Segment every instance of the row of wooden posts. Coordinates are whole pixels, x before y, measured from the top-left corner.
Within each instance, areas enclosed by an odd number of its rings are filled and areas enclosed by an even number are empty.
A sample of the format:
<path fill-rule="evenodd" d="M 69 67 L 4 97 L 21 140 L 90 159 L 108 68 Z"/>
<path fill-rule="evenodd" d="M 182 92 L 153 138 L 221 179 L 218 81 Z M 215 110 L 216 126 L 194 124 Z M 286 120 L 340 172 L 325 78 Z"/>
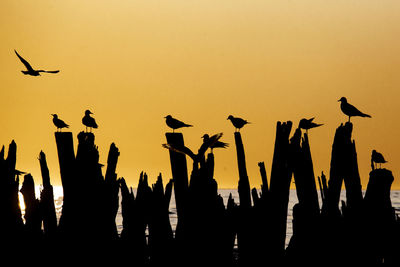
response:
<path fill-rule="evenodd" d="M 400 225 L 391 203 L 390 193 L 393 176 L 389 170 L 383 169 L 372 170 L 365 194 L 363 195 L 357 160 L 356 146 L 352 137 L 353 125 L 349 122 L 338 127 L 333 140 L 329 181 L 323 173 L 318 178 L 319 191 L 316 183 L 308 136 L 297 128 L 291 137 L 292 122 L 277 122 L 275 145 L 270 177 L 268 183 L 266 167 L 263 162 L 258 163 L 261 179 L 260 194 L 255 188 L 251 189 L 247 172 L 244 146 L 240 132 L 234 132 L 237 156 L 239 204 L 230 196 L 225 205 L 218 191 L 218 185 L 214 177 L 215 155 L 211 153 L 193 162 L 192 169 L 189 175 L 186 155 L 169 150 L 172 178 L 164 187 L 161 174 L 156 183 L 150 186 L 145 173 L 141 173 L 136 193 L 116 173 L 119 151 L 113 142 L 110 147 L 104 177 L 94 134 L 82 132 L 78 134 L 78 146 L 75 154 L 72 132 L 55 132 L 63 192 L 63 204 L 60 218 L 57 222 L 53 192 L 45 155 L 42 151 L 39 156 L 43 182 L 40 198 L 36 198 L 32 175 L 25 175 L 21 190 L 26 205 L 24 221 L 18 203 L 19 176 L 16 170 L 16 145 L 14 141 L 10 144 L 7 157 L 3 148 L 0 154 L 0 229 L 3 243 L 12 244 L 30 244 L 24 247 L 24 253 L 46 251 L 44 258 L 53 260 L 58 258 L 73 261 L 77 255 L 91 262 L 101 263 L 107 260 L 126 262 L 133 266 L 157 266 L 173 264 L 196 265 L 214 264 L 225 266 L 266 266 L 270 264 L 371 264 L 394 264 L 400 262 L 396 255 L 399 250 Z M 293 236 L 286 248 L 286 231 L 290 186 L 292 178 L 295 183 L 298 202 L 293 209 Z M 169 218 L 169 206 L 173 189 L 178 219 L 176 229 L 172 229 Z M 182 133 L 166 133 L 167 143 L 176 146 L 184 146 L 184 141 Z M 121 207 L 123 227 L 119 235 L 115 219 Z M 344 183 L 346 190 L 346 200 L 341 202 L 340 195 Z M 4 252 L 8 255 L 16 254 L 12 246 Z M 321 208 L 318 198 L 319 193 L 322 199 Z"/>

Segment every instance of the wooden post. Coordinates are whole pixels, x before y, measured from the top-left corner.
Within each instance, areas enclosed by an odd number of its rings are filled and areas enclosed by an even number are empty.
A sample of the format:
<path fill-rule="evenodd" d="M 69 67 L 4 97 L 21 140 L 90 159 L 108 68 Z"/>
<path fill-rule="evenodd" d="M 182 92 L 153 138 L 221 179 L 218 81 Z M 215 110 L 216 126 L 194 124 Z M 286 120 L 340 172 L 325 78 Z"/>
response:
<path fill-rule="evenodd" d="M 41 171 L 43 188 L 40 195 L 40 204 L 42 213 L 43 221 L 43 226 L 45 237 L 50 238 L 54 238 L 56 233 L 57 227 L 57 221 L 54 200 L 53 188 L 50 182 L 49 170 L 47 164 L 45 153 L 42 150 L 39 155 L 39 160 Z"/>
<path fill-rule="evenodd" d="M 289 198 L 289 194 L 292 171 L 289 165 L 289 158 L 290 154 L 289 147 L 289 137 L 293 122 L 289 121 L 285 123 L 277 122 L 276 132 L 276 136 L 270 180 L 270 190 L 269 190 L 271 202 L 271 221 L 269 233 L 270 234 L 271 250 L 271 257 L 275 260 L 282 260 L 283 254 L 284 254 L 286 234 L 287 213 Z"/>
<path fill-rule="evenodd" d="M 56 132 L 55 135 L 57 147 L 59 162 L 61 179 L 63 188 L 63 192 L 64 202 L 68 199 L 70 194 L 70 190 L 73 190 L 74 165 L 75 157 L 73 142 L 73 137 L 71 132 Z"/>
<path fill-rule="evenodd" d="M 234 132 L 236 148 L 239 176 L 239 181 L 238 190 L 240 203 L 240 207 L 245 208 L 250 208 L 251 206 L 251 198 L 250 191 L 249 178 L 248 180 L 246 165 L 244 148 L 240 132 Z"/>
<path fill-rule="evenodd" d="M 174 151 L 169 150 L 172 174 L 174 183 L 174 187 L 175 199 L 177 211 L 178 219 L 177 228 L 180 228 L 184 220 L 185 216 L 185 205 L 187 199 L 188 183 L 188 175 L 186 158 L 184 154 L 178 153 Z M 182 133 L 166 133 L 167 143 L 177 147 L 181 147 L 184 146 L 184 141 Z"/>

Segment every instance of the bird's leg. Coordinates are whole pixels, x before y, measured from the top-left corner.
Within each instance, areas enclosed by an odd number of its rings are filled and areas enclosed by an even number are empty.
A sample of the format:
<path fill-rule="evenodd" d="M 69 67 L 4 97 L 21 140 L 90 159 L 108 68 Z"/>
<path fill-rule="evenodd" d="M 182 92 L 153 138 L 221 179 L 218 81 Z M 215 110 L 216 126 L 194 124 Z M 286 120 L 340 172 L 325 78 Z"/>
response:
<path fill-rule="evenodd" d="M 350 122 L 350 117 L 352 116 L 347 116 L 349 117 L 348 122 Z"/>

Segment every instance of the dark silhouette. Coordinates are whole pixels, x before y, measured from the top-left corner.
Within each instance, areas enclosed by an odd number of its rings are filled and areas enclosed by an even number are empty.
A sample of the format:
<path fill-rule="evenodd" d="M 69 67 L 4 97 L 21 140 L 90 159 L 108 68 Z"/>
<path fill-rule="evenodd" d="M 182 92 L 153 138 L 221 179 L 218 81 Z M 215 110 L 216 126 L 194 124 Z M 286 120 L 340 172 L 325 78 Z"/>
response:
<path fill-rule="evenodd" d="M 228 120 L 230 120 L 237 131 L 241 131 L 239 130 L 245 125 L 251 123 L 249 122 L 248 121 L 238 117 L 235 117 L 231 115 L 229 115 L 227 119 Z"/>
<path fill-rule="evenodd" d="M 218 133 L 208 138 L 208 139 L 203 141 L 203 143 L 199 149 L 197 154 L 193 153 L 190 149 L 183 145 L 164 144 L 162 145 L 163 147 L 174 151 L 180 153 L 182 153 L 188 156 L 196 163 L 200 161 L 204 158 L 204 155 L 208 148 L 210 148 L 215 145 L 222 136 L 223 135 L 222 133 Z"/>
<path fill-rule="evenodd" d="M 51 114 L 53 117 L 53 122 L 56 127 L 57 127 L 57 131 L 60 130 L 61 132 L 62 128 L 69 128 L 69 125 L 64 122 L 63 120 L 59 119 L 57 114 Z"/>
<path fill-rule="evenodd" d="M 167 115 L 167 116 L 163 118 L 166 118 L 166 122 L 167 126 L 173 129 L 173 133 L 174 131 L 175 130 L 184 127 L 192 127 L 194 126 L 185 123 L 172 117 L 171 115 Z"/>
<path fill-rule="evenodd" d="M 216 148 L 226 148 L 230 145 L 229 144 L 218 140 L 216 142 L 210 145 L 209 146 L 210 150 L 211 148 L 211 153 L 213 153 L 213 149 Z M 208 134 L 204 134 L 202 137 L 203 139 L 203 143 L 207 144 L 208 143 L 210 142 L 210 138 Z"/>
<path fill-rule="evenodd" d="M 90 110 L 86 110 L 85 112 L 85 116 L 82 118 L 82 122 L 86 127 L 86 132 L 88 132 L 88 130 L 87 128 L 89 127 L 91 133 L 93 127 L 94 128 L 97 129 L 98 127 L 98 126 L 94 118 L 89 115 L 93 114 Z"/>
<path fill-rule="evenodd" d="M 376 164 L 375 169 L 378 163 L 379 164 L 379 168 L 381 168 L 381 164 L 388 162 L 384 159 L 383 155 L 375 150 L 373 150 L 371 156 L 371 162 Z"/>
<path fill-rule="evenodd" d="M 303 119 L 300 120 L 299 124 L 299 128 L 306 130 L 306 133 L 308 133 L 308 130 L 312 128 L 318 127 L 324 125 L 322 124 L 318 124 L 313 122 L 314 118 L 308 119 L 303 118 Z"/>
<path fill-rule="evenodd" d="M 27 70 L 25 71 L 20 71 L 24 74 L 27 75 L 36 76 L 40 76 L 40 72 L 49 73 L 57 73 L 60 71 L 58 70 L 54 71 L 38 70 L 33 69 L 31 65 L 23 58 L 18 54 L 16 50 L 14 50 L 16 54 L 20 60 L 25 66 Z"/>
<path fill-rule="evenodd" d="M 353 116 L 367 117 L 371 118 L 371 116 L 360 111 L 355 107 L 347 102 L 347 98 L 343 97 L 337 101 L 342 103 L 341 104 L 340 106 L 343 113 L 349 117 L 349 120 L 348 120 L 350 123 L 350 118 Z"/>
<path fill-rule="evenodd" d="M 244 144 L 241 133 L 235 130 L 234 135 L 237 160 L 239 202 L 235 203 L 231 193 L 225 204 L 218 190 L 218 184 L 214 174 L 214 169 L 218 159 L 213 152 L 213 148 L 226 148 L 227 144 L 220 141 L 222 133 L 203 137 L 203 142 L 196 154 L 185 145 L 182 133 L 166 133 L 167 144 L 162 145 L 169 150 L 172 178 L 164 182 L 160 173 L 153 185 L 144 171 L 140 173 L 136 190 L 126 184 L 125 179 L 117 175 L 117 167 L 120 151 L 114 143 L 110 144 L 106 163 L 100 163 L 99 149 L 95 142 L 95 134 L 83 131 L 78 133 L 76 148 L 72 132 L 55 132 L 60 173 L 63 190 L 63 202 L 60 219 L 56 215 L 53 192 L 45 153 L 41 151 L 38 157 L 42 176 L 40 197 L 36 195 L 34 180 L 31 174 L 25 174 L 19 191 L 19 176 L 25 173 L 15 169 L 17 149 L 15 141 L 10 142 L 7 156 L 3 145 L 0 154 L 0 229 L 3 260 L 15 260 L 22 255 L 31 262 L 38 258 L 41 265 L 49 265 L 61 259 L 65 263 L 76 263 L 76 259 L 88 265 L 104 265 L 105 261 L 121 264 L 128 262 L 135 266 L 262 266 L 343 265 L 366 266 L 370 264 L 399 266 L 400 221 L 390 200 L 390 190 L 394 177 L 390 170 L 372 167 L 364 196 L 363 195 L 355 142 L 352 138 L 353 124 L 349 122 L 340 125 L 336 130 L 332 146 L 329 180 L 322 171 L 318 180 L 321 204 L 318 199 L 318 193 L 308 133 L 300 126 L 291 134 L 293 125 L 291 121 L 277 123 L 272 163 L 268 182 L 265 162 L 258 162 L 261 181 L 260 190 L 250 187 Z M 292 237 L 287 241 L 287 227 L 289 196 L 292 177 L 295 183 L 298 202 L 293 206 Z M 172 195 L 174 189 L 177 223 L 176 229 L 172 228 L 170 221 L 171 212 L 169 207 Z M 21 211 L 19 204 L 19 192 L 23 194 L 25 210 Z M 187 169 L 186 155 L 193 159 L 192 170 Z M 372 163 L 379 164 L 386 160 L 371 156 Z M 122 217 L 122 225 L 116 225 L 118 211 Z M 346 190 L 345 197 L 341 198 L 343 183 Z"/>

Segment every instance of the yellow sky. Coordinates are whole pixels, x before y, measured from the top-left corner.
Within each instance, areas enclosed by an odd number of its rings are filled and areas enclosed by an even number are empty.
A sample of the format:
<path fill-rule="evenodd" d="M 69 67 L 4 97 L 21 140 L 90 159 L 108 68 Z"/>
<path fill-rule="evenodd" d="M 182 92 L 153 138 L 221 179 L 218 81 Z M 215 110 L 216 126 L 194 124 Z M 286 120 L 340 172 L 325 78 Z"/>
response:
<path fill-rule="evenodd" d="M 257 162 L 265 161 L 269 178 L 274 141 L 276 121 L 292 120 L 296 126 L 300 118 L 316 117 L 316 121 L 325 125 L 310 132 L 310 140 L 316 175 L 323 170 L 328 173 L 334 132 L 338 125 L 347 119 L 341 112 L 337 100 L 343 96 L 362 111 L 372 115 L 372 119 L 353 118 L 354 129 L 363 188 L 367 186 L 371 150 L 375 149 L 383 153 L 389 162 L 385 166 L 392 170 L 396 179 L 400 169 L 400 130 L 398 114 L 400 114 L 400 2 L 396 0 L 335 1 L 317 0 L 268 1 L 210 0 L 135 0 L 94 1 L 28 0 L 3 0 L 0 4 L 0 97 L 2 104 L 0 108 L 0 144 L 8 145 L 14 138 L 18 146 L 17 168 L 32 173 L 38 185 L 41 181 L 38 155 L 41 149 L 47 154 L 53 184 L 60 184 L 58 162 L 51 113 L 56 113 L 69 124 L 75 136 L 84 128 L 81 122 L 84 110 L 90 108 L 100 127 L 95 133 L 100 152 L 100 161 L 105 164 L 109 146 L 113 141 L 119 147 L 121 154 L 117 170 L 119 175 L 125 177 L 130 185 L 137 186 L 139 172 L 143 170 L 149 173 L 152 182 L 160 171 L 166 180 L 171 176 L 168 151 L 160 146 L 165 140 L 166 127 L 163 117 L 169 114 L 196 127 L 182 130 L 187 146 L 197 150 L 204 133 L 224 132 L 223 141 L 231 144 L 229 149 L 216 151 L 216 164 L 215 177 L 221 187 L 236 187 L 238 178 L 232 125 L 226 119 L 229 114 L 245 118 L 253 123 L 242 130 L 250 181 L 254 187 L 260 184 Z M 14 48 L 35 67 L 62 70 L 59 74 L 44 74 L 40 77 L 26 77 L 19 71 L 24 68 L 14 53 Z"/>

